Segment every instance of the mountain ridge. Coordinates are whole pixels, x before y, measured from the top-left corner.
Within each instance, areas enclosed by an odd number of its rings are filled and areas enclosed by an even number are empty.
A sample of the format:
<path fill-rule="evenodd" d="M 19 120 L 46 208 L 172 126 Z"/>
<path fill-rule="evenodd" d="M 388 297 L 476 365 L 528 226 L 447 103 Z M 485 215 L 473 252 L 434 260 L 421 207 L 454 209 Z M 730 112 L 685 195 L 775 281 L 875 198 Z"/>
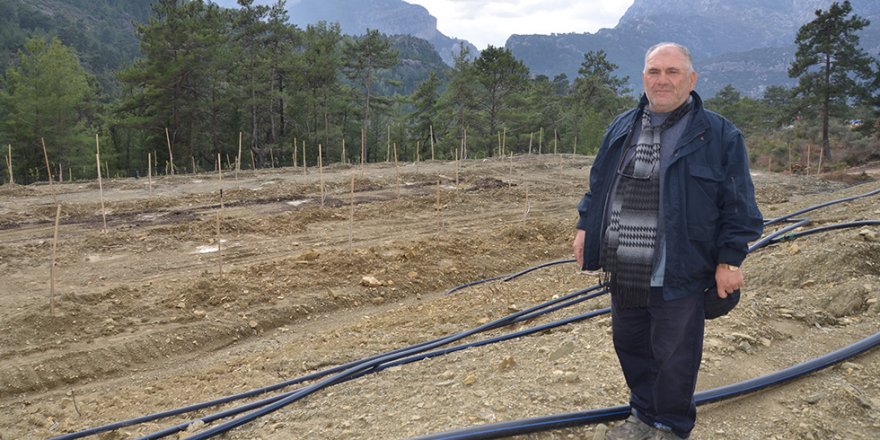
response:
<path fill-rule="evenodd" d="M 368 29 L 376 29 L 387 35 L 410 35 L 429 41 L 446 64 L 453 65 L 455 56 L 459 53 L 461 43 L 468 48 L 472 56 L 478 53 L 477 47 L 465 40 L 450 37 L 437 30 L 437 20 L 425 7 L 400 0 L 301 0 L 288 4 L 288 12 L 292 23 L 302 28 L 320 21 L 337 22 L 344 34 L 361 35 Z"/>
<path fill-rule="evenodd" d="M 585 52 L 604 50 L 609 61 L 619 65 L 618 76 L 628 76 L 633 91 L 641 90 L 640 77 L 645 49 L 660 41 L 675 41 L 688 46 L 694 57 L 695 68 L 701 74 L 697 89 L 709 97 L 729 83 L 747 96 L 761 96 L 768 85 L 792 86 L 796 81 L 788 77 L 787 70 L 794 58 L 796 33 L 801 26 L 814 18 L 816 9 L 827 10 L 833 0 L 781 0 L 770 2 L 759 0 L 636 0 L 614 28 L 606 28 L 593 33 L 574 33 L 547 35 L 512 35 L 505 45 L 535 73 L 551 76 L 563 73 L 571 78 L 576 76 Z M 854 13 L 875 23 L 860 34 L 862 47 L 875 57 L 880 47 L 880 2 L 869 0 L 851 0 Z"/>

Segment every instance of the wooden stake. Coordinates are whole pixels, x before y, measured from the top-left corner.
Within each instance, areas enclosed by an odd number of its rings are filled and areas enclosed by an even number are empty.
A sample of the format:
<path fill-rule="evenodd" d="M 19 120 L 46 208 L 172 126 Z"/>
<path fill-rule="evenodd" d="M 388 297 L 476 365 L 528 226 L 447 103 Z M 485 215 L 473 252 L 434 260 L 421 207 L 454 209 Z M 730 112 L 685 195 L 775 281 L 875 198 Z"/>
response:
<path fill-rule="evenodd" d="M 541 127 L 539 133 L 539 140 L 538 155 L 541 155 L 542 153 L 543 141 L 543 127 Z"/>
<path fill-rule="evenodd" d="M 534 133 L 530 133 L 529 143 L 528 148 L 528 154 L 531 155 L 532 153 L 533 137 Z"/>
<path fill-rule="evenodd" d="M 421 146 L 420 145 L 420 141 L 417 141 L 416 156 L 416 171 L 417 173 L 419 169 L 420 155 L 420 150 Z"/>
<path fill-rule="evenodd" d="M 578 139 L 576 135 L 574 138 L 573 149 L 573 153 L 571 154 L 576 155 L 577 153 L 577 141 Z"/>
<path fill-rule="evenodd" d="M 366 158 L 366 140 L 365 127 L 362 127 L 361 132 L 361 175 L 364 176 L 364 170 Z"/>
<path fill-rule="evenodd" d="M 399 166 L 397 150 L 397 146 L 396 141 L 393 145 L 393 157 L 395 166 L 396 186 L 396 198 L 399 199 L 400 197 L 400 170 Z"/>
<path fill-rule="evenodd" d="M 390 125 L 387 125 L 386 147 L 386 163 L 390 162 L 391 146 L 390 135 L 391 137 L 390 130 Z"/>
<path fill-rule="evenodd" d="M 346 154 L 345 140 L 343 137 L 342 141 L 342 145 L 341 162 L 344 166 L 347 163 Z"/>
<path fill-rule="evenodd" d="M 297 157 L 298 149 L 298 143 L 296 137 L 294 137 L 293 144 L 293 168 L 296 169 L 298 165 Z"/>
<path fill-rule="evenodd" d="M 437 180 L 436 189 L 435 216 L 436 220 L 436 229 L 435 238 L 439 237 L 441 230 L 441 214 L 440 191 L 440 179 L 438 176 Z"/>
<path fill-rule="evenodd" d="M 322 144 L 319 143 L 318 148 L 318 162 L 320 181 L 321 206 L 321 207 L 324 208 L 325 198 L 324 176 L 323 174 L 323 161 Z"/>
<path fill-rule="evenodd" d="M 824 148 L 820 148 L 819 159 L 817 167 L 817 175 L 820 175 L 822 172 L 822 167 L 824 155 Z"/>
<path fill-rule="evenodd" d="M 558 130 L 554 129 L 554 155 L 556 155 L 558 154 L 557 150 L 558 144 L 558 140 L 557 131 Z"/>
<path fill-rule="evenodd" d="M 468 156 L 468 146 L 467 137 L 468 127 L 465 127 L 464 131 L 463 144 L 463 150 L 461 156 L 460 154 L 460 159 L 463 160 L 467 158 Z"/>
<path fill-rule="evenodd" d="M 52 170 L 50 164 L 44 138 L 41 137 L 42 150 L 43 150 L 47 171 L 48 180 L 53 197 L 54 204 L 58 204 L 56 190 L 53 184 L 52 174 Z"/>
<path fill-rule="evenodd" d="M 172 176 L 175 174 L 173 159 L 172 146 L 170 139 L 170 135 L 169 130 L 166 126 L 165 130 L 166 136 L 166 140 L 169 153 L 169 158 L 170 172 Z"/>
<path fill-rule="evenodd" d="M 238 180 L 238 175 L 240 171 L 241 160 L 242 152 L 243 137 L 243 133 L 244 132 L 240 131 L 239 136 L 238 149 L 238 153 L 236 161 L 235 172 L 235 179 Z"/>
<path fill-rule="evenodd" d="M 788 173 L 792 175 L 793 170 L 792 165 L 792 146 L 790 142 L 788 145 Z"/>
<path fill-rule="evenodd" d="M 50 271 L 50 312 L 53 317 L 55 313 L 55 295 L 56 285 L 55 274 L 56 258 L 57 246 L 59 235 L 59 229 L 61 209 L 61 205 L 57 203 L 56 210 L 56 216 L 54 230 L 54 237 L 53 241 Z"/>
<path fill-rule="evenodd" d="M 149 195 L 152 196 L 152 159 L 151 153 L 148 153 L 148 181 Z M 218 161 L 219 159 L 219 153 L 218 155 Z M 219 167 L 219 162 L 218 165 Z"/>
<path fill-rule="evenodd" d="M 501 153 L 502 160 L 505 154 L 506 148 L 506 134 L 507 130 L 508 129 L 504 128 L 502 136 Z"/>
<path fill-rule="evenodd" d="M 811 167 L 811 150 L 812 144 L 808 142 L 807 149 L 807 166 L 806 175 L 808 176 L 810 175 Z"/>
<path fill-rule="evenodd" d="M 431 161 L 435 160 L 435 147 L 434 143 L 433 124 L 429 125 L 430 140 L 431 150 Z"/>
<path fill-rule="evenodd" d="M 455 156 L 456 166 L 456 170 L 455 185 L 458 186 L 459 184 L 460 162 L 460 158 L 457 150 Z"/>
<path fill-rule="evenodd" d="M 526 221 L 530 212 L 529 188 L 527 181 L 525 184 L 526 193 L 525 200 L 526 208 L 523 217 L 523 221 Z"/>
<path fill-rule="evenodd" d="M 96 134 L 96 161 L 98 177 L 99 188 L 99 192 L 101 204 L 101 208 L 103 223 L 102 233 L 106 233 L 106 213 L 103 194 L 103 190 L 101 170 L 100 151 L 99 140 L 99 136 L 100 135 Z"/>
<path fill-rule="evenodd" d="M 6 159 L 8 170 L 8 181 L 10 186 L 14 185 L 13 169 L 12 162 L 12 153 L 11 144 L 8 144 L 8 148 L 7 161 Z"/>
<path fill-rule="evenodd" d="M 217 166 L 218 178 L 221 186 L 219 195 L 220 203 L 220 208 L 218 212 L 216 226 L 216 234 L 218 258 L 218 276 L 222 279 L 223 273 L 222 242 L 221 227 L 224 205 L 223 198 L 222 177 L 223 177 L 222 173 L 221 158 L 218 152 L 217 159 Z"/>
<path fill-rule="evenodd" d="M 511 151 L 509 154 L 509 179 L 508 188 L 511 188 L 512 186 L 513 164 L 513 158 L 512 160 L 513 155 Z"/>
<path fill-rule="evenodd" d="M 302 145 L 302 154 L 303 170 L 303 174 L 306 175 L 308 174 L 307 163 L 306 142 L 307 141 L 303 140 Z"/>
<path fill-rule="evenodd" d="M 255 160 L 253 150 L 250 148 L 248 149 L 251 161 L 252 169 L 255 175 L 256 168 L 255 165 Z"/>
<path fill-rule="evenodd" d="M 348 247 L 347 249 L 350 256 L 352 248 L 353 227 L 353 223 L 355 200 L 354 196 L 355 188 L 355 170 L 353 169 L 351 174 L 350 207 L 350 219 L 349 226 Z"/>
<path fill-rule="evenodd" d="M 271 168 L 275 169 L 275 161 L 273 149 L 272 147 L 269 147 L 270 157 Z"/>

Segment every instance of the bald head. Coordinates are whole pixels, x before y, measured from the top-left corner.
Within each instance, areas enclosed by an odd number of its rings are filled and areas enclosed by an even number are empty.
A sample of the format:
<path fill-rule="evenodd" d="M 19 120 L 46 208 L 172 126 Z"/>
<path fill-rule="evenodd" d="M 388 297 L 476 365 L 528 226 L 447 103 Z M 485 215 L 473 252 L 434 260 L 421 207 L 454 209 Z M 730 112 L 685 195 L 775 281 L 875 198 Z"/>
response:
<path fill-rule="evenodd" d="M 680 44 L 672 42 L 663 42 L 654 45 L 647 50 L 645 56 L 645 68 L 647 68 L 649 58 L 657 51 L 661 49 L 673 49 L 678 51 L 685 57 L 689 71 L 694 71 L 693 66 L 693 61 L 692 56 L 688 48 Z"/>
<path fill-rule="evenodd" d="M 650 110 L 657 112 L 672 112 L 687 100 L 697 81 L 697 74 L 694 70 L 690 53 L 684 46 L 674 43 L 661 43 L 650 48 L 646 53 L 644 70 L 642 74 L 644 89 L 650 104 Z"/>

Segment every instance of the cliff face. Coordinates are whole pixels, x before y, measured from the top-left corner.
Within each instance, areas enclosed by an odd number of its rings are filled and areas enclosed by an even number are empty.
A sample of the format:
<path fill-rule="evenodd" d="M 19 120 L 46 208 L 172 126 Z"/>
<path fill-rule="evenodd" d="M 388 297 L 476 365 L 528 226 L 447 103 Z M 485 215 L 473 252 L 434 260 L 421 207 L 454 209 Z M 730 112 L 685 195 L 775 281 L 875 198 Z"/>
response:
<path fill-rule="evenodd" d="M 613 29 L 603 29 L 593 34 L 559 34 L 551 36 L 512 35 L 505 45 L 536 74 L 541 73 L 551 76 L 562 73 L 574 78 L 586 51 L 605 50 L 610 60 L 619 66 L 618 76 L 629 76 L 633 90 L 641 90 L 640 79 L 644 51 L 653 44 L 662 41 L 676 41 L 689 47 L 693 53 L 696 67 L 701 76 L 698 88 L 707 98 L 729 83 L 747 95 L 759 96 L 768 85 L 791 85 L 795 82 L 786 75 L 795 52 L 794 39 L 799 28 L 814 18 L 816 9 L 827 10 L 833 0 L 636 0 Z M 880 48 L 880 3 L 875 0 L 850 0 L 855 13 L 872 21 L 873 25 L 860 34 L 862 47 L 875 56 Z"/>
<path fill-rule="evenodd" d="M 408 3 L 402 0 L 302 0 L 289 4 L 288 9 L 291 22 L 301 27 L 321 21 L 338 22 L 344 34 L 363 35 L 367 29 L 376 29 L 387 35 L 410 35 L 429 41 L 446 64 L 452 64 L 454 56 L 462 43 L 469 48 L 472 54 L 477 54 L 477 48 L 463 40 L 451 38 L 438 31 L 436 19 L 422 6 Z"/>

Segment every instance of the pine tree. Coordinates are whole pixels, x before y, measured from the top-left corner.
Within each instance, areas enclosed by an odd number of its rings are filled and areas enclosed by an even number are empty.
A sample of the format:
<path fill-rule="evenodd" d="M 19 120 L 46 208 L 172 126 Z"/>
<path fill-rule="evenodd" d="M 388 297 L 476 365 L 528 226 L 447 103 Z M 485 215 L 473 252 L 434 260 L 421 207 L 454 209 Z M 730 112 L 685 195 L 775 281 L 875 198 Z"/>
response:
<path fill-rule="evenodd" d="M 848 99 L 864 97 L 868 91 L 866 86 L 871 75 L 872 58 L 859 47 L 859 38 L 856 33 L 871 23 L 857 15 L 852 15 L 852 6 L 848 0 L 841 3 L 834 2 L 827 11 L 817 10 L 815 19 L 801 27 L 796 38 L 797 49 L 796 58 L 789 69 L 789 77 L 800 79 L 795 91 L 798 95 L 803 95 L 808 102 L 819 105 L 822 122 L 822 139 L 825 158 L 830 160 L 831 156 L 829 137 L 829 119 L 832 112 L 846 105 Z"/>
<path fill-rule="evenodd" d="M 489 45 L 474 62 L 474 67 L 477 80 L 480 85 L 480 100 L 488 126 L 483 141 L 485 143 L 487 156 L 492 156 L 496 139 L 499 133 L 499 128 L 503 125 L 505 114 L 519 107 L 529 78 L 529 71 L 523 62 L 515 58 L 510 50 L 505 48 L 498 48 Z"/>
<path fill-rule="evenodd" d="M 347 43 L 344 47 L 343 51 L 345 59 L 344 70 L 347 77 L 358 84 L 363 93 L 363 129 L 368 132 L 371 127 L 370 120 L 371 109 L 386 108 L 390 105 L 390 101 L 373 93 L 376 82 L 381 80 L 377 74 L 379 70 L 390 68 L 398 63 L 398 52 L 391 47 L 390 39 L 376 31 L 367 29 L 367 34 Z M 368 146 L 368 156 L 375 151 Z"/>
<path fill-rule="evenodd" d="M 601 50 L 597 52 L 590 51 L 584 54 L 584 59 L 578 71 L 579 75 L 574 81 L 571 92 L 568 98 L 568 116 L 580 143 L 585 145 L 588 153 L 597 151 L 606 126 L 616 114 L 635 104 L 628 96 L 629 91 L 625 86 L 629 79 L 628 77 L 619 78 L 612 73 L 619 67 L 607 60 L 605 52 Z"/>
<path fill-rule="evenodd" d="M 442 138 L 444 145 L 442 151 L 447 152 L 449 158 L 454 157 L 453 151 L 461 146 L 461 141 L 468 127 L 476 123 L 478 116 L 478 93 L 477 89 L 474 64 L 470 60 L 471 55 L 469 49 L 464 44 L 460 44 L 458 53 L 454 59 L 454 64 L 449 76 L 449 83 L 439 99 L 440 119 L 445 121 Z"/>
<path fill-rule="evenodd" d="M 89 75 L 81 65 L 75 52 L 61 43 L 57 37 L 50 40 L 42 37 L 34 37 L 27 40 L 24 50 L 18 52 L 18 62 L 7 69 L 0 92 L 0 124 L 0 129 L 8 143 L 21 147 L 23 159 L 17 164 L 20 169 L 39 169 L 42 176 L 45 171 L 45 162 L 42 150 L 41 138 L 45 140 L 50 159 L 71 166 L 88 164 L 90 156 L 85 153 L 90 143 L 90 130 L 89 109 L 95 105 L 96 89 L 94 78 Z"/>

